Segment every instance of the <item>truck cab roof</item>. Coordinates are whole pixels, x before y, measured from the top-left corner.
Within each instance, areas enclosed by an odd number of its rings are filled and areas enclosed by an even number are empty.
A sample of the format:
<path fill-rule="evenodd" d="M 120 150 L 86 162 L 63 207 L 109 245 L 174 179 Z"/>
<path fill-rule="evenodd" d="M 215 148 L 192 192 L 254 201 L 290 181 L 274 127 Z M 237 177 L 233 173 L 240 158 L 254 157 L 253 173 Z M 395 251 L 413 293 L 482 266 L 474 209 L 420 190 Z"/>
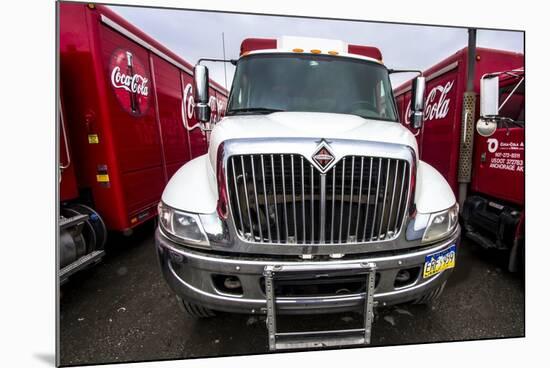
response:
<path fill-rule="evenodd" d="M 252 53 L 301 53 L 322 54 L 336 56 L 342 56 L 370 60 L 378 63 L 382 63 L 382 55 L 379 49 L 373 46 L 353 45 L 340 40 L 317 38 L 289 36 L 283 36 L 278 38 L 248 38 L 242 41 L 240 51 L 240 57 L 246 56 Z"/>

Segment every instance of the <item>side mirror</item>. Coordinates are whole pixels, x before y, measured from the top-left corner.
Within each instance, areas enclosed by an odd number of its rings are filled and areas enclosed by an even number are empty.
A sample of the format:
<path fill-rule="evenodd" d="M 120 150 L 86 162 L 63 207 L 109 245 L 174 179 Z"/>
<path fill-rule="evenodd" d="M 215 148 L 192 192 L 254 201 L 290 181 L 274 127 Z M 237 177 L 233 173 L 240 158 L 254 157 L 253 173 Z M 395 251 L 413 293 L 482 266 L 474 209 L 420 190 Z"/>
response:
<path fill-rule="evenodd" d="M 201 123 L 205 123 L 210 120 L 211 110 L 209 104 L 209 90 L 208 86 L 209 78 L 208 67 L 199 64 L 194 67 L 194 84 L 193 88 L 194 92 L 195 112 L 196 117 Z"/>
<path fill-rule="evenodd" d="M 493 117 L 498 115 L 499 89 L 499 80 L 498 76 L 489 76 L 481 79 L 480 90 L 480 115 L 482 118 Z"/>
<path fill-rule="evenodd" d="M 477 121 L 476 126 L 476 130 L 478 134 L 484 137 L 488 137 L 492 136 L 495 132 L 498 126 L 497 125 L 497 121 L 494 119 L 489 119 L 481 118 Z"/>
<path fill-rule="evenodd" d="M 422 126 L 423 121 L 424 99 L 425 87 L 426 83 L 424 78 L 426 77 L 420 76 L 413 80 L 412 85 L 411 108 L 411 121 L 413 128 L 418 129 Z"/>

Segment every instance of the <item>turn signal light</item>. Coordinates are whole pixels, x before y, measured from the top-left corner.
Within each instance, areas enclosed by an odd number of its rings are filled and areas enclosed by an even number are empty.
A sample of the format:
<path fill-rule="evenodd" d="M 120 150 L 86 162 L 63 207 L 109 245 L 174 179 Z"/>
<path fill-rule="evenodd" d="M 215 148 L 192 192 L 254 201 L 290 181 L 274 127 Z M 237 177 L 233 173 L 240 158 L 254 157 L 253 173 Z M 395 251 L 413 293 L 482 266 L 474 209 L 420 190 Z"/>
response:
<path fill-rule="evenodd" d="M 317 49 L 314 49 L 310 50 L 311 53 L 316 54 L 320 54 L 321 52 L 322 51 Z"/>
<path fill-rule="evenodd" d="M 294 52 L 301 52 L 305 51 L 301 48 L 295 48 L 291 50 Z"/>

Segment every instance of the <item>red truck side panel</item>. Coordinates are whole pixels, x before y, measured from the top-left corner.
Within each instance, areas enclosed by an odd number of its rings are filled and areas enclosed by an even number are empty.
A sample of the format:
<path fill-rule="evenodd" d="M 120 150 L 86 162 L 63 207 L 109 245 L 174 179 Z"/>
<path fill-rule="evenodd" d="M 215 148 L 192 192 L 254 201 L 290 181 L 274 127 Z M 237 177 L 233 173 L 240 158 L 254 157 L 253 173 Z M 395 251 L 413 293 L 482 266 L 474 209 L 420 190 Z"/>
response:
<path fill-rule="evenodd" d="M 436 168 L 447 180 L 458 196 L 458 162 L 461 137 L 462 105 L 463 95 L 466 89 L 467 57 L 467 49 L 464 48 L 424 72 L 427 81 L 424 123 L 420 131 L 416 131 L 410 126 L 408 116 L 410 110 L 411 82 L 407 82 L 395 89 L 395 93 L 401 121 L 406 126 L 416 135 L 420 153 L 420 158 Z M 509 182 L 504 184 L 496 178 L 504 179 L 504 177 L 485 164 L 480 162 L 482 154 L 487 151 L 487 140 L 475 133 L 472 173 L 472 190 L 481 193 L 518 203 L 519 198 L 523 198 L 523 177 L 505 177 Z M 479 118 L 479 85 L 481 77 L 487 73 L 514 69 L 523 66 L 523 55 L 504 51 L 481 48 L 477 48 L 474 90 L 478 94 L 475 121 Z M 517 131 L 512 139 L 523 139 Z"/>
<path fill-rule="evenodd" d="M 68 134 L 68 130 L 65 123 L 66 119 L 65 113 L 63 108 L 64 104 L 62 99 L 60 99 L 59 104 L 59 170 L 60 168 L 59 177 L 59 189 L 60 201 L 63 202 L 77 198 L 79 194 L 78 189 L 75 170 L 75 166 L 72 160 L 70 143 Z"/>
<path fill-rule="evenodd" d="M 479 94 L 481 77 L 486 73 L 497 72 L 516 69 L 524 66 L 524 55 L 519 53 L 483 48 L 476 48 L 476 66 L 474 82 L 474 91 Z M 466 62 L 466 51 L 464 51 L 464 59 Z M 475 110 L 479 115 L 479 108 Z"/>
<path fill-rule="evenodd" d="M 64 117 L 63 116 L 60 125 L 60 165 L 61 169 L 60 174 L 60 200 L 62 202 L 77 198 L 79 196 L 76 178 L 76 174 L 74 168 L 74 164 L 71 160 L 70 153 L 70 146 L 68 140 L 65 139 L 66 135 L 66 129 L 64 126 Z"/>
<path fill-rule="evenodd" d="M 436 168 L 448 181 L 456 195 L 458 190 L 457 177 L 457 169 L 459 149 L 459 142 L 456 138 L 460 131 L 460 117 L 462 102 L 463 80 L 462 75 L 463 63 L 459 53 L 447 59 L 426 71 L 425 75 L 427 79 L 424 123 L 420 131 L 413 129 L 409 121 L 410 102 L 411 96 L 410 83 L 406 84 L 410 90 L 397 96 L 401 121 L 416 135 L 420 153 L 420 158 Z"/>
<path fill-rule="evenodd" d="M 461 75 L 460 70 L 461 65 L 460 61 L 456 68 L 438 77 L 431 80 L 428 84 L 426 104 L 426 115 L 425 124 L 422 130 L 421 138 L 423 147 L 422 154 L 422 159 L 428 162 L 447 178 L 447 179 L 456 195 L 458 190 L 457 181 L 457 171 L 459 151 L 459 142 L 456 138 L 460 131 L 460 126 L 461 94 L 456 92 L 460 89 L 461 83 Z"/>
<path fill-rule="evenodd" d="M 93 198 L 94 205 L 110 228 L 119 229 L 126 224 L 118 219 L 125 218 L 125 212 L 122 201 L 116 196 L 108 195 L 101 185 L 106 186 L 108 184 L 97 182 L 98 164 L 107 165 L 111 180 L 116 179 L 116 171 L 112 163 L 107 162 L 107 153 L 108 147 L 103 130 L 101 106 L 103 96 L 100 90 L 100 85 L 103 78 L 103 71 L 95 56 L 94 43 L 94 22 L 84 4 L 65 4 L 60 4 L 60 80 L 65 118 L 65 122 L 71 144 L 71 155 L 75 169 L 79 188 L 89 189 Z M 114 191 L 119 180 L 114 180 L 109 193 Z M 110 203 L 104 212 L 101 203 Z"/>
<path fill-rule="evenodd" d="M 162 138 L 162 144 L 164 148 L 164 159 L 166 163 L 167 179 L 169 179 L 177 169 L 190 159 L 189 135 L 182 122 L 182 111 L 183 89 L 181 83 L 180 70 L 166 61 L 155 55 L 151 55 L 154 67 L 154 84 L 158 106 L 158 116 L 160 123 Z"/>
<path fill-rule="evenodd" d="M 475 133 L 473 157 L 471 190 L 475 192 L 523 206 L 525 193 L 524 172 L 525 149 L 524 145 L 525 139 L 525 128 L 515 127 L 517 128 L 499 128 L 492 136 L 487 138 Z M 487 73 L 517 69 L 524 66 L 522 54 L 506 52 L 490 52 L 494 50 L 481 49 L 477 52 L 480 60 L 477 65 L 475 90 L 479 94 L 479 82 L 482 76 Z M 515 104 L 523 104 L 523 96 L 515 93 L 500 112 L 505 116 L 509 115 L 506 110 Z M 479 116 L 479 100 L 478 103 L 476 121 Z M 517 83 L 517 80 L 513 80 L 508 83 Z"/>
<path fill-rule="evenodd" d="M 110 230 L 126 230 L 156 215 L 156 206 L 166 183 L 176 170 L 191 158 L 205 153 L 207 149 L 206 135 L 197 127 L 190 132 L 186 128 L 197 124 L 192 107 L 192 90 L 184 88 L 192 83 L 191 66 L 173 53 L 105 7 L 99 5 L 91 8 L 84 4 L 60 3 L 60 75 L 66 114 L 66 123 L 79 190 L 88 191 L 94 207 L 102 217 Z M 217 94 L 224 99 L 226 92 L 218 85 L 211 82 L 215 105 Z M 188 120 L 182 111 L 190 112 Z"/>
<path fill-rule="evenodd" d="M 523 205 L 524 201 L 525 186 L 524 179 L 524 162 L 525 158 L 524 135 L 525 130 L 522 128 L 500 128 L 490 137 L 484 137 L 477 135 L 475 143 L 476 147 L 475 154 L 473 160 L 475 174 L 472 179 L 472 190 L 475 192 L 484 193 L 492 197 L 499 198 L 516 204 Z"/>
<path fill-rule="evenodd" d="M 112 136 L 104 138 L 112 140 L 116 148 L 116 157 L 111 157 L 110 161 L 117 160 L 121 177 L 122 189 L 126 206 L 126 210 L 132 218 L 140 212 L 144 211 L 158 200 L 166 182 L 163 167 L 162 150 L 156 116 L 154 96 L 151 92 L 151 69 L 148 52 L 134 43 L 129 41 L 121 35 L 101 24 L 100 29 L 100 45 L 104 68 L 104 80 L 108 81 L 105 93 L 110 108 L 108 119 L 104 122 L 110 125 Z M 139 112 L 130 112 L 130 97 L 133 93 L 120 88 L 121 84 L 112 81 L 112 76 L 116 69 L 126 65 L 128 51 L 132 54 L 134 73 L 141 75 L 148 93 L 136 93 L 134 99 L 142 98 L 136 104 Z M 121 92 L 125 99 L 120 99 L 118 92 Z"/>

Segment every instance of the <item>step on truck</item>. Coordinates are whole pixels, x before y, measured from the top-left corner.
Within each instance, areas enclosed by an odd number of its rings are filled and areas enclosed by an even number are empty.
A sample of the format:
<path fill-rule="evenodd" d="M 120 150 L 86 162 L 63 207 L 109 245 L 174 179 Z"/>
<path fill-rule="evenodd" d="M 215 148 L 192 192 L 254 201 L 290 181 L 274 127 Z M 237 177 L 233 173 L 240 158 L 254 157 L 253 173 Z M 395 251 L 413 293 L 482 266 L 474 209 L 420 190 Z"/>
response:
<path fill-rule="evenodd" d="M 438 170 L 446 179 L 461 202 L 461 215 L 463 222 L 463 236 L 470 239 L 483 248 L 497 250 L 507 255 L 507 264 L 502 264 L 510 271 L 520 271 L 524 257 L 525 188 L 524 179 L 525 139 L 524 55 L 503 50 L 478 47 L 474 48 L 471 92 L 467 86 L 469 50 L 465 47 L 424 71 L 426 82 L 426 105 L 423 125 L 415 127 L 409 122 L 412 80 L 396 88 L 394 92 L 402 122 L 416 136 L 421 158 Z M 460 199 L 460 185 L 466 189 Z"/>
<path fill-rule="evenodd" d="M 440 295 L 455 265 L 460 233 L 457 202 L 450 186 L 438 171 L 419 159 L 418 147 L 414 135 L 400 123 L 387 69 L 377 48 L 324 39 L 282 37 L 277 39 L 244 39 L 238 60 L 230 60 L 236 67 L 225 116 L 211 130 L 208 153 L 183 165 L 167 184 L 160 203 L 156 245 L 163 275 L 186 311 L 195 317 L 211 317 L 217 311 L 266 315 L 269 349 L 274 350 L 370 343 L 374 308 L 406 302 L 426 303 Z M 362 326 L 356 329 L 282 332 L 277 327 L 281 315 L 325 314 L 359 310 L 363 316 Z M 202 59 L 194 67 L 194 100 L 196 117 L 201 121 L 209 121 L 207 80 L 209 59 Z M 422 123 L 425 80 L 420 76 L 415 79 L 413 94 L 413 119 L 416 125 Z"/>

